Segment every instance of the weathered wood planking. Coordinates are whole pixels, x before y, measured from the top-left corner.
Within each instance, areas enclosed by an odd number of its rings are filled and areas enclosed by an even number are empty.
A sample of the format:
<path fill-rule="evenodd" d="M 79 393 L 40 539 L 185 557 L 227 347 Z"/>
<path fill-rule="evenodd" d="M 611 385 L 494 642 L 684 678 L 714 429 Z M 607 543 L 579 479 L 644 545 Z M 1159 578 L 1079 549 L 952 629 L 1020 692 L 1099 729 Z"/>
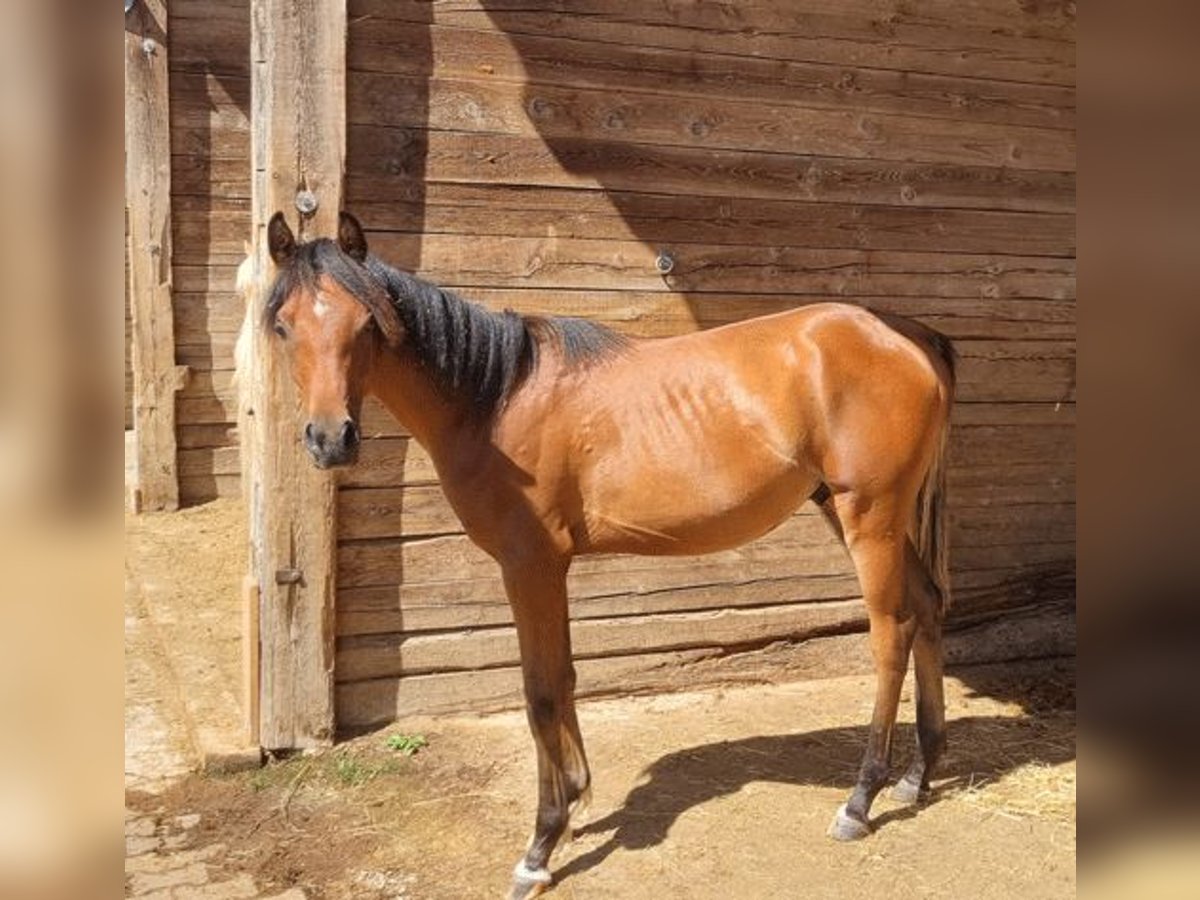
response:
<path fill-rule="evenodd" d="M 381 73 L 566 87 L 633 89 L 673 96 L 732 99 L 794 106 L 920 116 L 1000 124 L 1069 129 L 1075 128 L 1075 91 L 1070 87 L 925 74 L 913 72 L 700 52 L 503 33 L 364 15 L 351 21 L 348 67 L 352 72 Z"/>
<path fill-rule="evenodd" d="M 171 121 L 170 135 L 174 260 L 174 310 L 177 359 L 194 370 L 176 403 L 180 451 L 180 492 L 183 503 L 201 503 L 218 496 L 237 496 L 240 476 L 227 462 L 236 454 L 236 405 L 226 376 L 213 380 L 212 371 L 227 372 L 233 368 L 233 348 L 245 301 L 234 289 L 234 268 L 244 258 L 251 231 L 250 200 L 250 0 L 171 0 Z"/>
<path fill-rule="evenodd" d="M 615 137 L 607 139 L 559 138 L 551 146 L 537 137 L 433 131 L 351 124 L 349 141 L 351 160 L 346 189 L 348 203 L 378 200 L 420 198 L 426 181 L 563 187 L 602 187 L 606 190 L 770 199 L 794 198 L 817 202 L 868 203 L 889 205 L 1016 210 L 1071 213 L 1075 204 L 1075 173 L 993 167 L 802 156 L 764 152 L 630 144 Z"/>
<path fill-rule="evenodd" d="M 171 0 L 171 16 L 177 32 L 173 39 L 172 54 L 172 68 L 180 72 L 213 73 L 250 79 L 250 0 Z"/>
<path fill-rule="evenodd" d="M 124 53 L 126 142 L 125 153 L 125 182 L 127 293 L 130 316 L 129 340 L 136 466 L 131 498 L 134 510 L 173 510 L 180 504 L 176 457 L 176 393 L 183 384 L 185 371 L 176 365 L 172 303 L 172 246 L 170 198 L 169 131 L 170 116 L 167 7 L 163 0 L 148 0 L 125 14 Z"/>
<path fill-rule="evenodd" d="M 831 635 L 797 644 L 779 641 L 751 654 L 716 646 L 695 649 L 580 660 L 578 694 L 587 697 L 694 688 L 697 684 L 756 683 L 779 678 L 793 679 L 871 673 L 868 647 L 861 634 Z M 480 670 L 376 679 L 339 683 L 336 693 L 341 726 L 356 729 L 407 716 L 473 709 L 483 711 L 514 708 L 522 703 L 520 670 L 516 666 Z M 1012 659 L 1015 647 L 1028 658 L 1045 658 L 1075 653 L 1074 609 L 1070 602 L 1043 602 L 956 623 L 946 635 L 946 653 L 949 664 L 998 662 Z M 864 681 L 864 698 L 869 697 L 869 682 Z"/>
<path fill-rule="evenodd" d="M 437 283 L 465 288 L 478 286 L 595 289 L 673 290 L 683 292 L 748 292 L 777 293 L 798 298 L 806 295 L 868 297 L 918 296 L 1004 298 L 1073 299 L 1075 294 L 1075 260 L 1064 258 L 790 247 L 784 246 L 753 247 L 693 244 L 677 250 L 673 271 L 665 276 L 655 270 L 656 249 L 643 243 L 583 239 L 498 237 L 485 242 L 465 242 L 458 236 L 434 234 L 422 238 L 420 272 Z M 376 237 L 375 250 L 386 258 L 397 256 L 399 238 L 385 232 Z"/>
<path fill-rule="evenodd" d="M 643 616 L 580 620 L 572 624 L 572 644 L 576 660 L 715 646 L 734 646 L 763 642 L 764 638 L 802 640 L 839 631 L 860 630 L 866 624 L 866 607 L 857 600 L 834 601 L 747 608 L 727 608 L 681 613 L 651 613 Z M 464 634 L 368 635 L 339 639 L 338 681 L 350 681 L 430 672 L 495 668 L 519 663 L 515 628 L 510 627 L 478 628 Z"/>
<path fill-rule="evenodd" d="M 951 14 L 952 4 L 941 4 L 937 12 L 911 12 L 900 3 L 878 4 L 866 2 L 844 7 L 826 2 L 775 3 L 770 0 L 732 4 L 614 4 L 601 0 L 586 0 L 548 9 L 512 0 L 421 3 L 386 0 L 355 0 L 352 17 L 379 16 L 487 31 L 498 30 L 508 36 L 529 35 L 710 53 L 1066 85 L 1075 83 L 1074 5 L 1056 4 L 1056 8 L 997 6 L 990 11 L 976 11 L 975 3 Z"/>
<path fill-rule="evenodd" d="M 829 575 L 767 575 L 739 572 L 716 581 L 625 591 L 606 589 L 600 579 L 587 575 L 572 580 L 570 607 L 572 620 L 733 607 L 860 598 L 861 594 L 856 576 L 848 569 L 842 573 Z M 338 636 L 439 631 L 450 632 L 476 627 L 511 624 L 512 617 L 499 577 L 411 586 L 404 584 L 344 589 L 339 592 Z M 957 571 L 952 579 L 957 613 L 1010 605 L 1016 597 L 1035 602 L 1039 597 L 1069 597 L 1074 587 L 1074 568 L 1071 560 L 1053 560 L 1015 572 L 1006 568 Z"/>
<path fill-rule="evenodd" d="M 681 609 L 666 605 L 639 604 L 634 615 L 611 615 L 601 604 L 573 603 L 572 645 L 577 660 L 716 647 L 761 646 L 772 641 L 801 641 L 836 633 L 865 630 L 866 611 L 855 588 L 844 590 L 839 600 L 804 597 L 803 602 L 777 602 L 790 596 L 785 586 L 770 593 L 755 596 L 757 606 L 728 602 L 708 608 Z M 378 633 L 343 634 L 338 643 L 338 680 L 344 682 L 386 677 L 405 677 L 433 672 L 505 667 L 519 664 L 515 629 L 503 619 L 504 624 L 493 627 L 477 624 L 472 629 L 413 634 L 411 627 Z M 1072 597 L 1074 579 L 1060 568 L 1049 568 L 1042 576 L 1043 588 L 1037 599 L 1051 603 Z M 1002 596 L 1012 605 L 1014 584 L 1005 584 L 996 573 L 982 573 L 988 577 L 976 580 L 974 596 Z M 993 611 L 994 604 L 974 604 L 966 617 Z M 738 586 L 728 588 L 730 596 L 740 593 Z"/>
<path fill-rule="evenodd" d="M 908 251 L 1020 254 L 1071 257 L 1075 255 L 1074 216 L 1064 214 L 893 206 L 661 194 L 562 188 L 520 187 L 486 184 L 426 183 L 421 200 L 368 199 L 355 205 L 355 211 L 369 232 L 414 232 L 516 237 L 547 237 L 659 242 L 670 244 L 769 245 Z"/>
<path fill-rule="evenodd" d="M 816 109 L 777 103 L 756 103 L 632 91 L 637 76 L 631 76 L 623 87 L 600 90 L 531 84 L 358 72 L 349 79 L 348 120 L 353 125 L 384 125 L 445 131 L 538 136 L 554 146 L 555 139 L 620 140 L 626 143 L 897 161 L 920 159 L 937 164 L 974 165 L 1068 172 L 1074 168 L 1075 150 L 1073 132 L 1025 126 L 891 114 L 868 114 L 855 109 Z"/>

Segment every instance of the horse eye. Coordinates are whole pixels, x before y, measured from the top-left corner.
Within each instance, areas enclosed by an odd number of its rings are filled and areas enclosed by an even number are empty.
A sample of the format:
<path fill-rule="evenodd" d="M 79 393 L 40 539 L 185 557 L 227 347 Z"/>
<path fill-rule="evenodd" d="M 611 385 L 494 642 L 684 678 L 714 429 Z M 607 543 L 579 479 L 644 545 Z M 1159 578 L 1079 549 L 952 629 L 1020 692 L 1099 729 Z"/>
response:
<path fill-rule="evenodd" d="M 276 334 L 282 338 L 287 338 L 287 332 L 284 326 L 277 321 L 272 326 L 273 330 Z"/>

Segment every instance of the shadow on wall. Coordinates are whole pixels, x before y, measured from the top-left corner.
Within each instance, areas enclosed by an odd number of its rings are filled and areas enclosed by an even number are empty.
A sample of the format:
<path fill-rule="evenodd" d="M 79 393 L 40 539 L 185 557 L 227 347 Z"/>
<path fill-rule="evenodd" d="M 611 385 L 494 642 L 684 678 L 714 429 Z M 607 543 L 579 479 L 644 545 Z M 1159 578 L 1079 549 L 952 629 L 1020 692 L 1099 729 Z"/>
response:
<path fill-rule="evenodd" d="M 848 298 L 889 311 L 914 314 L 937 326 L 955 318 L 938 297 L 997 299 L 1024 295 L 1004 261 L 937 264 L 905 253 L 1075 254 L 1073 215 L 1023 228 L 1003 210 L 1073 213 L 1074 191 L 1073 163 L 1073 130 L 1038 134 L 1011 124 L 1063 126 L 1063 114 L 1073 117 L 1073 91 L 1044 85 L 1020 86 L 1006 99 L 969 78 L 918 74 L 922 64 L 940 72 L 960 65 L 945 48 L 899 47 L 876 22 L 765 6 L 658 8 L 570 15 L 494 0 L 480 0 L 489 20 L 516 52 L 524 69 L 520 111 L 575 184 L 599 183 L 606 199 L 647 252 L 617 263 L 626 279 L 680 294 L 697 326 L 705 327 L 825 299 Z M 810 63 L 841 37 L 860 46 L 852 65 Z M 659 249 L 673 250 L 674 268 L 659 281 L 651 268 Z M 1037 22 L 1060 21 L 1060 11 L 1047 8 Z M 1053 69 L 1062 50 L 1048 51 L 1042 66 Z M 907 52 L 918 72 L 898 71 Z M 1046 291 L 1059 291 L 1050 265 Z M 980 50 L 978 64 L 986 67 L 992 54 Z M 960 39 L 968 47 L 976 33 L 966 32 Z"/>

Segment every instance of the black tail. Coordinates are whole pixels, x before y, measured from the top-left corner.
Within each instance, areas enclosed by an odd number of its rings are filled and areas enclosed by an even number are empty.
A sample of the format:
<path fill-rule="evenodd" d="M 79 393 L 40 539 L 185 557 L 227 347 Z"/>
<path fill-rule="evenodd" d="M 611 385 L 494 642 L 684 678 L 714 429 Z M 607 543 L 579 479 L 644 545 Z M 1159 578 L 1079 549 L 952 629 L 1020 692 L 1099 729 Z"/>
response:
<path fill-rule="evenodd" d="M 942 378 L 946 394 L 946 406 L 935 453 L 918 494 L 916 506 L 914 539 L 918 553 L 940 594 L 943 615 L 949 608 L 951 602 L 946 504 L 946 460 L 949 437 L 950 415 L 955 393 L 957 355 L 950 338 L 930 327 L 905 317 L 876 312 L 877 316 L 890 327 L 924 349 Z"/>

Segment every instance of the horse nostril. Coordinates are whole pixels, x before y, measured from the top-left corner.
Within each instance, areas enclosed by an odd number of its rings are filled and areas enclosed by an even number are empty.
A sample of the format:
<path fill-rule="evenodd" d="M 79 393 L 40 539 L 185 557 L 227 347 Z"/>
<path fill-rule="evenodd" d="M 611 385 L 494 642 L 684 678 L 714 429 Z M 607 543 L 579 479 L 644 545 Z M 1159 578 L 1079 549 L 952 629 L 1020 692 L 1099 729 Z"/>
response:
<path fill-rule="evenodd" d="M 357 446 L 360 440 L 360 432 L 358 427 L 354 421 L 347 419 L 343 425 L 341 434 L 342 444 L 346 449 L 351 449 Z"/>
<path fill-rule="evenodd" d="M 304 431 L 304 437 L 306 444 L 310 447 L 316 447 L 318 443 L 313 423 L 311 422 L 306 424 Z"/>

